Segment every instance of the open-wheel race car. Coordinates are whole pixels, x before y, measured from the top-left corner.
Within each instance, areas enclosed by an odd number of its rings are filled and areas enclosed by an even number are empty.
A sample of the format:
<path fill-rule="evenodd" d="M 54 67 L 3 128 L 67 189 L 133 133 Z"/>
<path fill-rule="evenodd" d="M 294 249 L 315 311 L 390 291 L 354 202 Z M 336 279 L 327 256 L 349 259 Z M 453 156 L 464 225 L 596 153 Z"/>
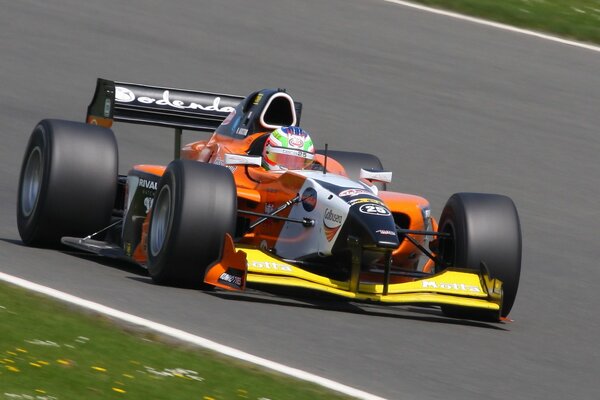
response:
<path fill-rule="evenodd" d="M 506 196 L 477 193 L 456 193 L 449 198 L 438 222 L 431 215 L 429 202 L 422 197 L 385 190 L 392 177 L 377 157 L 364 153 L 302 148 L 307 133 L 299 128 L 302 106 L 283 89 L 263 89 L 244 97 L 126 83 L 98 79 L 95 95 L 88 109 L 86 122 L 44 119 L 35 127 L 27 146 L 20 175 L 17 210 L 18 230 L 25 245 L 55 247 L 63 245 L 104 256 L 129 260 L 144 266 L 156 283 L 201 287 L 208 285 L 231 290 L 244 290 L 247 284 L 257 283 L 318 290 L 353 300 L 398 304 L 437 305 L 448 316 L 498 321 L 510 314 L 518 288 L 521 259 L 521 235 L 519 219 L 514 203 Z M 146 164 L 133 166 L 127 175 L 118 175 L 118 148 L 111 124 L 118 121 L 175 128 L 175 159 L 166 166 Z M 181 146 L 182 130 L 213 132 L 210 139 Z M 264 162 L 273 155 L 282 162 L 300 158 L 302 162 L 273 169 Z M 288 147 L 271 142 L 275 130 L 287 134 Z"/>

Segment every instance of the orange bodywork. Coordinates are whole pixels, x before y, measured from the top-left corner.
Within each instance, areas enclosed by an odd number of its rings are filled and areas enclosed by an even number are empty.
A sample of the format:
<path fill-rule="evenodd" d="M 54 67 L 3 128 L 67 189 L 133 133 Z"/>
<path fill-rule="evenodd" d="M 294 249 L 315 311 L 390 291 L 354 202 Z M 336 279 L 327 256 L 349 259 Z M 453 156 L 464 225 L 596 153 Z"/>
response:
<path fill-rule="evenodd" d="M 227 166 L 233 173 L 236 184 L 239 210 L 263 213 L 268 213 L 294 197 L 305 178 L 292 174 L 283 175 L 267 171 L 258 166 Z M 181 159 L 225 165 L 225 154 L 247 154 L 253 143 L 266 133 L 256 133 L 241 140 L 214 133 L 209 140 L 193 142 L 181 148 Z M 429 203 L 423 197 L 392 192 L 380 191 L 378 195 L 392 213 L 402 213 L 409 222 L 408 230 L 424 230 L 421 207 L 428 207 Z M 283 221 L 268 219 L 237 241 L 243 245 L 262 248 L 274 246 L 284 225 Z M 416 269 L 421 251 L 408 240 L 403 240 L 400 246 L 392 252 L 393 266 Z M 146 263 L 146 251 L 150 213 L 142 226 L 141 240 L 133 253 L 133 258 L 140 263 Z M 167 167 L 155 165 L 137 165 L 133 169 L 161 177 Z M 326 164 L 328 173 L 347 176 L 342 165 L 332 158 L 328 158 Z M 325 156 L 316 153 L 314 162 L 325 166 Z M 283 218 L 289 215 L 290 207 L 277 214 Z M 301 243 L 305 238 L 301 235 L 288 240 Z M 243 216 L 248 218 L 250 225 L 261 217 L 251 216 Z M 418 242 L 423 243 L 424 236 L 414 236 Z M 425 268 L 431 269 L 434 264 L 428 263 Z"/>

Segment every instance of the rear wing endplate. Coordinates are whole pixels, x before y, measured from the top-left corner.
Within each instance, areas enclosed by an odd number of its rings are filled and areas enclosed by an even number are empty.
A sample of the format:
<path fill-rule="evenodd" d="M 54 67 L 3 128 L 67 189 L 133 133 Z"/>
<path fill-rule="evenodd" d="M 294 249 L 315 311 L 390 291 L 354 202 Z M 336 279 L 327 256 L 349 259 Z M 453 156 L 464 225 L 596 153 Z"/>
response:
<path fill-rule="evenodd" d="M 205 131 L 213 132 L 245 97 L 239 96 L 161 87 L 113 81 L 98 78 L 93 100 L 88 107 L 86 121 L 88 123 L 111 128 L 113 121 L 169 127 L 188 130 Z"/>

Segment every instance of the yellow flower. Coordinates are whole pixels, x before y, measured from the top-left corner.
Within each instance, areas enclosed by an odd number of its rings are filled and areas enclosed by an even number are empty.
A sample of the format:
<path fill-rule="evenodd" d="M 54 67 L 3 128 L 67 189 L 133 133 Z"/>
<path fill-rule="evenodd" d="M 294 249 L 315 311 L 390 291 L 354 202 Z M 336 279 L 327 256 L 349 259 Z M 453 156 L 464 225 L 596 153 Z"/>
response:
<path fill-rule="evenodd" d="M 41 389 L 35 389 L 35 391 L 39 393 L 44 394 L 47 392 Z"/>
<path fill-rule="evenodd" d="M 126 375 L 125 373 L 121 375 L 123 376 L 130 379 L 135 379 L 133 375 L 127 374 Z"/>
<path fill-rule="evenodd" d="M 113 386 L 112 390 L 119 393 L 126 393 L 126 391 L 122 389 L 114 387 Z"/>
<path fill-rule="evenodd" d="M 59 359 L 55 360 L 60 364 L 62 365 L 66 365 L 67 366 L 72 364 L 67 360 Z"/>
<path fill-rule="evenodd" d="M 19 372 L 21 371 L 17 368 L 12 366 L 8 366 L 6 367 L 9 371 L 14 372 Z"/>
<path fill-rule="evenodd" d="M 49 365 L 49 363 L 45 361 L 41 360 L 38 360 L 37 363 L 45 366 Z"/>
<path fill-rule="evenodd" d="M 32 362 L 28 363 L 32 366 L 39 368 L 43 367 L 39 364 Z"/>
<path fill-rule="evenodd" d="M 27 353 L 28 351 L 24 349 L 20 348 L 16 348 L 16 351 L 23 353 Z"/>
<path fill-rule="evenodd" d="M 91 368 L 97 371 L 102 372 L 106 372 L 107 370 L 105 368 L 94 366 L 91 367 Z"/>

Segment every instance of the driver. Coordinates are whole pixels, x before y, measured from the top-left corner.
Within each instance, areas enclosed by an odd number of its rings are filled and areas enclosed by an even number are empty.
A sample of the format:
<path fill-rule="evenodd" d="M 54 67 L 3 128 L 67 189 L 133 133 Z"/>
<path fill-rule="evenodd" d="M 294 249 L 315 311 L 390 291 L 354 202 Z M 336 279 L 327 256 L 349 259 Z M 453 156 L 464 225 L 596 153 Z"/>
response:
<path fill-rule="evenodd" d="M 301 170 L 309 167 L 313 162 L 315 151 L 312 140 L 307 132 L 300 128 L 295 126 L 287 126 L 278 128 L 270 134 L 265 144 L 262 155 L 262 164 L 265 169 L 269 171 Z"/>

